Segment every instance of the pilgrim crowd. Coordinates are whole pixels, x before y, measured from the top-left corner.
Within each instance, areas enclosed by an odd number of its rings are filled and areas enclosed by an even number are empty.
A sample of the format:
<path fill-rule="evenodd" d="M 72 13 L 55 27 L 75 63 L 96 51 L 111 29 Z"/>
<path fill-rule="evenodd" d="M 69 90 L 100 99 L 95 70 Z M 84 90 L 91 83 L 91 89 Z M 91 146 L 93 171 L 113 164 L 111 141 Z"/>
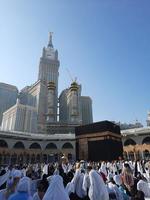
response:
<path fill-rule="evenodd" d="M 60 164 L 56 162 L 55 163 L 39 164 L 40 163 L 35 164 L 8 166 L 0 166 L 0 200 L 70 200 L 137 200 L 142 200 L 150 198 L 150 161 L 127 161 L 121 160 L 110 162 L 87 162 L 82 160 L 79 162 L 72 163 L 68 161 L 66 157 L 62 157 Z"/>

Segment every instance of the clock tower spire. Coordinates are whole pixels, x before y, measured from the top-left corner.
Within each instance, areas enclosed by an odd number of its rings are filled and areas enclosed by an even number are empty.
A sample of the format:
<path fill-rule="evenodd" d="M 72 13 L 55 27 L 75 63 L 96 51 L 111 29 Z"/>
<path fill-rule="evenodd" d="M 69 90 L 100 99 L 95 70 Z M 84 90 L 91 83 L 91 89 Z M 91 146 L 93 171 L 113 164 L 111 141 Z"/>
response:
<path fill-rule="evenodd" d="M 48 47 L 53 48 L 52 40 L 52 36 L 53 32 L 49 32 L 49 38 Z"/>
<path fill-rule="evenodd" d="M 40 59 L 39 68 L 38 80 L 42 80 L 46 85 L 47 86 L 50 84 L 54 85 L 53 89 L 49 88 L 47 88 L 47 104 L 46 113 L 44 114 L 49 114 L 50 117 L 52 115 L 53 113 L 53 117 L 51 117 L 50 118 L 51 123 L 53 118 L 53 122 L 56 122 L 57 120 L 57 110 L 58 104 L 57 106 L 58 98 L 58 84 L 59 70 L 59 66 L 60 64 L 58 58 L 58 51 L 55 49 L 54 49 L 52 41 L 52 32 L 50 32 L 49 35 L 49 39 L 47 47 L 45 47 L 44 46 L 42 55 Z"/>

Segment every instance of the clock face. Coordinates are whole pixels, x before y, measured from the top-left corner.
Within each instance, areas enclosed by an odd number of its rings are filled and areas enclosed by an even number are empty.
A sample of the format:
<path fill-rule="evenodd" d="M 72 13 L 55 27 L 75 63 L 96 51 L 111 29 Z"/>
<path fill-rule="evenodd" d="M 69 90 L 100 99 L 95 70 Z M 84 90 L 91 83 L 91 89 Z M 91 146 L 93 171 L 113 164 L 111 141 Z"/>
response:
<path fill-rule="evenodd" d="M 54 59 L 55 58 L 54 53 L 55 52 L 47 51 L 46 53 L 46 57 L 52 59 Z"/>

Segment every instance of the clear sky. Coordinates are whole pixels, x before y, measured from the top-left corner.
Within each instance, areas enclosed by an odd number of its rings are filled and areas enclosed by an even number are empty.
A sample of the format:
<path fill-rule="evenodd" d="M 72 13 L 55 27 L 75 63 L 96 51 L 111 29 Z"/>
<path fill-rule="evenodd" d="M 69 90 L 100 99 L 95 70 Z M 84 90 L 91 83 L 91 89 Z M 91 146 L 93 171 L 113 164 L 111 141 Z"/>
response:
<path fill-rule="evenodd" d="M 93 103 L 93 111 L 94 121 L 105 120 L 105 119 L 126 122 L 134 122 L 136 118 L 144 124 L 150 107 L 150 0 L 139 0 L 0 0 L 0 82 L 5 82 L 15 85 L 20 89 L 27 85 L 33 84 L 37 79 L 39 60 L 41 55 L 43 46 L 46 46 L 48 41 L 48 31 L 54 32 L 53 37 L 53 45 L 58 49 L 60 62 L 59 91 L 69 86 L 71 80 L 66 70 L 68 67 L 73 77 L 78 77 L 78 82 L 82 84 L 82 95 L 91 96 Z"/>

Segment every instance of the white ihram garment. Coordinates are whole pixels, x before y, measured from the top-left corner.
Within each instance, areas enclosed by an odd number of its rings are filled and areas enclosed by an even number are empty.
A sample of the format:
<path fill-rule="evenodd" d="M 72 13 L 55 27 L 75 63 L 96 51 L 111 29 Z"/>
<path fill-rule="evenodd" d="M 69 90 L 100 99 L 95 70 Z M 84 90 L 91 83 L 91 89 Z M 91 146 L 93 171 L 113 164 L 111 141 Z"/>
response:
<path fill-rule="evenodd" d="M 90 181 L 89 176 L 86 172 L 83 179 L 83 183 L 82 187 L 86 194 L 87 194 L 87 190 L 88 190 L 90 186 Z"/>
<path fill-rule="evenodd" d="M 42 173 L 48 175 L 48 164 L 45 164 L 42 171 L 44 172 Z"/>
<path fill-rule="evenodd" d="M 90 182 L 90 186 L 89 190 L 88 195 L 90 199 L 91 200 L 109 200 L 109 196 L 106 185 L 105 185 L 103 180 L 101 176 L 94 170 L 91 170 L 89 174 Z"/>
<path fill-rule="evenodd" d="M 10 171 L 7 171 L 4 175 L 0 176 L 0 186 L 4 184 L 8 179 L 9 177 Z"/>
<path fill-rule="evenodd" d="M 101 167 L 100 166 L 99 172 L 100 172 L 104 173 L 107 178 L 107 176 L 106 163 L 102 162 Z"/>
<path fill-rule="evenodd" d="M 71 182 L 67 184 L 66 189 L 69 195 L 72 193 L 76 193 L 78 197 L 83 198 L 85 195 L 86 197 L 86 194 L 83 188 L 82 187 L 83 183 L 84 173 L 83 175 L 79 169 L 77 169 L 73 178 Z"/>
<path fill-rule="evenodd" d="M 62 177 L 58 175 L 54 175 L 51 180 L 50 184 L 43 198 L 43 200 L 69 200 L 69 197 L 67 193 L 64 188 L 63 181 Z"/>
<path fill-rule="evenodd" d="M 145 197 L 150 197 L 150 187 L 148 183 L 142 180 L 140 180 L 137 184 L 137 190 L 142 191 L 145 195 Z"/>
<path fill-rule="evenodd" d="M 116 200 L 123 200 L 123 196 L 118 187 L 114 184 L 110 182 L 109 184 L 108 182 L 108 186 L 113 192 L 114 190 L 114 192 L 116 196 Z"/>
<path fill-rule="evenodd" d="M 115 175 L 113 178 L 115 182 L 118 186 L 122 185 L 122 180 L 120 175 Z"/>

